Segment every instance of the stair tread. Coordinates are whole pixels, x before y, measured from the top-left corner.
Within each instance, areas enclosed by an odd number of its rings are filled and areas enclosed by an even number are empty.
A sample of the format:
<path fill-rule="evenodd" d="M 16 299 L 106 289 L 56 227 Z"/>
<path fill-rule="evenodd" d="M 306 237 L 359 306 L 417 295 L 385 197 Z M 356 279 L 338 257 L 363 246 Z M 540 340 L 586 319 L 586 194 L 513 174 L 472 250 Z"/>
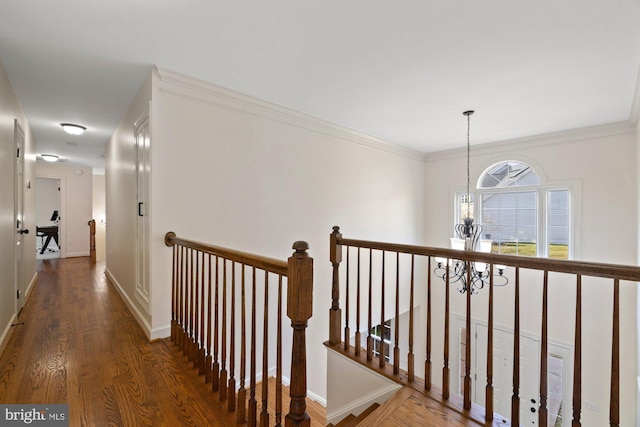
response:
<path fill-rule="evenodd" d="M 357 426 L 380 406 L 378 403 L 374 402 L 374 403 L 357 416 L 351 414 L 339 422 L 335 427 L 353 427 Z"/>

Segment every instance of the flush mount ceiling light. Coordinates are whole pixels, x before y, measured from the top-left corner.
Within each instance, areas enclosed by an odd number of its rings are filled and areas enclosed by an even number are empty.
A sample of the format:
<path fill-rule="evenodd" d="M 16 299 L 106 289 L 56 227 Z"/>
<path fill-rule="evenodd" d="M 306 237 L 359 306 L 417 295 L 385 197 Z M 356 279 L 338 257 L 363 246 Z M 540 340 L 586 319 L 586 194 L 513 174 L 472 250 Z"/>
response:
<path fill-rule="evenodd" d="M 75 135 L 79 135 L 83 133 L 86 129 L 86 127 L 80 125 L 68 123 L 62 123 L 60 124 L 64 131 L 65 131 L 70 134 Z"/>
<path fill-rule="evenodd" d="M 58 161 L 59 157 L 60 156 L 48 154 L 42 154 L 41 156 L 43 160 L 47 161 L 48 162 L 54 162 Z"/>

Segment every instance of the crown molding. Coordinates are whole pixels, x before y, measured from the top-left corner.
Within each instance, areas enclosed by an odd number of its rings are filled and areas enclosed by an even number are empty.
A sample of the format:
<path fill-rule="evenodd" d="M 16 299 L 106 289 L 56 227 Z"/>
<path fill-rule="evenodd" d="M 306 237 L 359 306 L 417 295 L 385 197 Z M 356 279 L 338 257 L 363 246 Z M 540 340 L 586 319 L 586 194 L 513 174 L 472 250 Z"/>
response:
<path fill-rule="evenodd" d="M 507 151 L 511 151 L 558 144 L 605 137 L 609 137 L 621 135 L 632 134 L 636 133 L 636 126 L 630 121 L 620 122 L 563 131 L 526 137 L 488 143 L 472 146 L 473 153 L 486 155 L 502 153 Z M 427 153 L 424 157 L 425 162 L 431 162 L 450 159 L 465 156 L 467 152 L 466 147 L 431 153 Z"/>
<path fill-rule="evenodd" d="M 159 83 L 158 87 L 163 92 L 181 96 L 185 96 L 209 103 L 259 116 L 317 133 L 327 135 L 351 143 L 368 148 L 422 161 L 424 157 L 424 153 L 400 146 L 332 123 L 309 115 L 216 85 L 212 83 L 159 67 L 155 67 Z"/>

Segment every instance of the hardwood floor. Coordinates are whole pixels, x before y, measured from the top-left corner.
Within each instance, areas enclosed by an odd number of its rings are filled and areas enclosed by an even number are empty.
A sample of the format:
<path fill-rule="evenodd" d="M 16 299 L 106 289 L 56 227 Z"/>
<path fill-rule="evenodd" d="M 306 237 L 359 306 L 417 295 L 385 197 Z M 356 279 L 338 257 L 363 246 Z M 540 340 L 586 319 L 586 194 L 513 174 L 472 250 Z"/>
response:
<path fill-rule="evenodd" d="M 69 403 L 70 426 L 214 426 L 235 425 L 235 414 L 229 414 L 208 386 L 168 339 L 149 343 L 115 290 L 105 277 L 103 264 L 92 265 L 87 257 L 38 261 L 39 279 L 19 317 L 18 324 L 0 360 L 0 403 Z M 325 409 L 318 405 L 308 411 L 317 425 L 324 425 Z"/>

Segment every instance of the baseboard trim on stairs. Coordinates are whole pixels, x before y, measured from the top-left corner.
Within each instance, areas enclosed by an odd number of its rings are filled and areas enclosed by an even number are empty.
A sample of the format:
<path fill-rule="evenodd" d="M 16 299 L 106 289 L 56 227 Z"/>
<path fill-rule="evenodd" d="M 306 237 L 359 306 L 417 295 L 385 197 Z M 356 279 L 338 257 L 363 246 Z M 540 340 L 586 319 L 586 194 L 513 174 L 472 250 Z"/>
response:
<path fill-rule="evenodd" d="M 385 401 L 391 396 L 396 393 L 399 388 L 396 384 L 389 384 L 389 386 L 383 389 L 377 390 L 373 393 L 366 394 L 357 400 L 336 410 L 331 412 L 332 413 L 327 412 L 327 424 L 337 424 L 343 419 L 351 414 L 358 415 L 369 407 L 374 403 L 378 403 L 380 404 Z"/>

